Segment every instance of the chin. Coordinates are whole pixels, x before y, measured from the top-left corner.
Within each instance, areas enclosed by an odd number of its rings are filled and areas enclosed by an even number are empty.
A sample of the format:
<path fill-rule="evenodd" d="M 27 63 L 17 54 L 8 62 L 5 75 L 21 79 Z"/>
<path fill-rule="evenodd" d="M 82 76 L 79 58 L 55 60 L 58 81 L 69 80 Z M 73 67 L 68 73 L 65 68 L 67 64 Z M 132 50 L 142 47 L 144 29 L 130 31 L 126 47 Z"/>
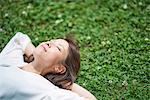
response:
<path fill-rule="evenodd" d="M 33 53 L 34 59 L 36 59 L 39 58 L 37 59 L 41 58 L 41 54 L 43 54 L 41 51 L 37 50 L 36 49 Z"/>

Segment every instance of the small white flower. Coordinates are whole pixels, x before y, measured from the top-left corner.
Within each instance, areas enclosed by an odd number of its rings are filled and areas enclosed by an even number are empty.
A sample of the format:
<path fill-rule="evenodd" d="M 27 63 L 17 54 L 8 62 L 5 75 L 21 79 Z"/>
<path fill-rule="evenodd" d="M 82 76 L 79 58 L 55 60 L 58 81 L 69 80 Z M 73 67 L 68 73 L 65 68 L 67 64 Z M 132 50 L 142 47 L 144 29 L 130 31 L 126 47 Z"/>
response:
<path fill-rule="evenodd" d="M 62 16 L 62 14 L 58 14 L 58 18 L 61 18 Z"/>
<path fill-rule="evenodd" d="M 86 86 L 86 83 L 85 82 L 81 85 Z"/>
<path fill-rule="evenodd" d="M 114 33 L 114 35 L 118 35 L 118 33 Z"/>
<path fill-rule="evenodd" d="M 63 22 L 63 19 L 59 19 L 61 20 L 57 20 L 56 19 L 55 24 L 59 24 L 59 23 Z"/>
<path fill-rule="evenodd" d="M 9 14 L 7 12 L 4 16 L 4 17 L 8 17 Z"/>
<path fill-rule="evenodd" d="M 23 26 L 25 24 L 23 22 L 19 22 L 21 23 L 19 24 Z"/>
<path fill-rule="evenodd" d="M 150 39 L 146 38 L 145 37 L 145 41 L 148 41 Z"/>
<path fill-rule="evenodd" d="M 26 11 L 22 11 L 23 16 L 24 15 L 27 15 L 27 12 Z"/>
<path fill-rule="evenodd" d="M 110 80 L 107 82 L 111 84 L 112 82 L 112 80 Z"/>
<path fill-rule="evenodd" d="M 70 21 L 68 24 L 69 27 L 72 27 L 72 23 Z"/>
<path fill-rule="evenodd" d="M 139 5 L 142 6 L 142 2 L 139 2 Z"/>
<path fill-rule="evenodd" d="M 123 9 L 127 9 L 128 8 L 127 4 L 124 4 L 123 7 Z"/>
<path fill-rule="evenodd" d="M 126 82 L 125 79 L 122 83 L 123 86 L 128 86 L 127 80 Z"/>
<path fill-rule="evenodd" d="M 108 49 L 108 52 L 111 52 L 111 49 Z"/>
<path fill-rule="evenodd" d="M 89 36 L 87 36 L 87 40 L 90 40 L 92 38 Z"/>
<path fill-rule="evenodd" d="M 33 8 L 32 7 L 32 5 L 30 3 L 27 7 L 27 9 Z"/>
<path fill-rule="evenodd" d="M 3 32 L 3 30 L 4 29 L 0 28 L 0 32 Z"/>
<path fill-rule="evenodd" d="M 47 7 L 47 10 L 50 11 L 51 9 L 51 7 Z"/>
<path fill-rule="evenodd" d="M 133 82 L 132 83 L 135 85 L 137 82 L 137 80 L 135 79 L 131 81 Z"/>
<path fill-rule="evenodd" d="M 100 43 L 104 46 L 106 43 L 103 41 Z"/>
<path fill-rule="evenodd" d="M 146 9 L 148 11 L 150 11 L 150 5 L 148 5 Z"/>
<path fill-rule="evenodd" d="M 105 42 L 108 44 L 111 44 L 111 42 L 109 41 Z"/>
<path fill-rule="evenodd" d="M 98 69 L 96 70 L 99 70 L 103 67 L 100 66 L 95 67 Z"/>
<path fill-rule="evenodd" d="M 36 37 L 35 39 L 37 42 L 38 38 L 38 37 Z"/>

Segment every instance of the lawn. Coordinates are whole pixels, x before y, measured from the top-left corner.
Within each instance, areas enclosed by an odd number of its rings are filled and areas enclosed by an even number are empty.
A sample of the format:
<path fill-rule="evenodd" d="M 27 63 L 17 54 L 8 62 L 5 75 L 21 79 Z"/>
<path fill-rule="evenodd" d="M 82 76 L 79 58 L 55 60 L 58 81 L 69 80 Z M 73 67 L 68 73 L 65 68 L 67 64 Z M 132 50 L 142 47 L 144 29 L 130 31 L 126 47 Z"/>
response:
<path fill-rule="evenodd" d="M 81 68 L 79 76 L 76 82 L 87 89 L 96 96 L 98 100 L 146 100 L 150 99 L 150 0 L 0 0 L 0 51 L 4 47 L 9 40 L 15 33 L 19 31 L 29 35 L 31 38 L 33 43 L 37 46 L 40 42 L 49 40 L 54 38 L 63 37 L 67 34 L 72 33 L 75 37 L 78 42 L 80 47 L 81 57 Z"/>

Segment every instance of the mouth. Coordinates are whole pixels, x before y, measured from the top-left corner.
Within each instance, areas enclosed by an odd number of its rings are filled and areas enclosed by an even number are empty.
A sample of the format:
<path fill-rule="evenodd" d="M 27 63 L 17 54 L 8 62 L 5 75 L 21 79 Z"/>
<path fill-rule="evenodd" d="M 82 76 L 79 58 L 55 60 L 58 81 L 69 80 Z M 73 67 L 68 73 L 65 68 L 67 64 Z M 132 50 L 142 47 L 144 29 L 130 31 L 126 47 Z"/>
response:
<path fill-rule="evenodd" d="M 48 45 L 44 44 L 42 45 L 41 45 L 45 52 L 47 52 L 48 48 L 49 48 Z"/>

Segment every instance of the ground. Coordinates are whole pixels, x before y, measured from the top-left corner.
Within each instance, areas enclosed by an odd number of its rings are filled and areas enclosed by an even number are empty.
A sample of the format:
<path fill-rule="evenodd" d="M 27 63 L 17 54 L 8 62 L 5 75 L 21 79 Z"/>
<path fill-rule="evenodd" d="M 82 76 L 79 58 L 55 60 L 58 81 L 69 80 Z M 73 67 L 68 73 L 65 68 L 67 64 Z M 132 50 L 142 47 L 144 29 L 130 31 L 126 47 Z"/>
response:
<path fill-rule="evenodd" d="M 150 0 L 46 0 L 1 0 L 0 3 L 0 51 L 6 44 L 15 33 L 19 31 L 29 35 L 31 38 L 34 45 L 38 45 L 40 42 L 49 40 L 55 38 L 63 37 L 68 34 L 73 34 L 79 44 L 81 55 L 81 68 L 79 76 L 76 82 L 87 89 L 96 96 L 98 100 L 148 100 L 150 97 L 150 31 Z"/>

